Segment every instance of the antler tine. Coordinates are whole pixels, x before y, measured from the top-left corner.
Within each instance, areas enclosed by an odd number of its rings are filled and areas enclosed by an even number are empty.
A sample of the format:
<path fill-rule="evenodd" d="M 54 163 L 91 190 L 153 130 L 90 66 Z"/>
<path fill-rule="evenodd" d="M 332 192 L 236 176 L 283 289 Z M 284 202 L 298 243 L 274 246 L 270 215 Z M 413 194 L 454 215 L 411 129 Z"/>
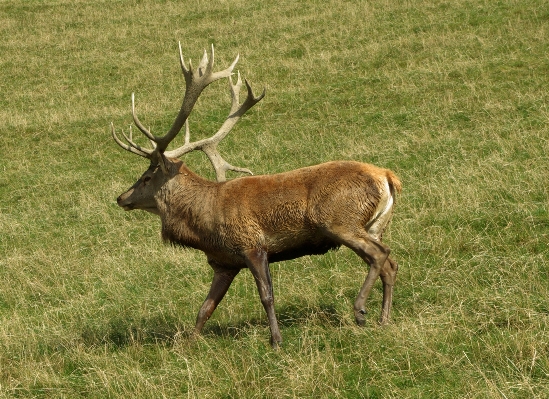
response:
<path fill-rule="evenodd" d="M 144 126 L 140 121 L 137 116 L 135 110 L 135 96 L 133 92 L 131 97 L 132 103 L 132 113 L 133 119 L 135 124 L 144 135 L 152 141 L 156 141 L 156 139 Z"/>
<path fill-rule="evenodd" d="M 213 46 L 212 49 L 211 65 L 210 65 L 207 54 L 206 50 L 204 50 L 203 56 L 198 66 L 198 72 L 199 76 L 202 76 L 212 70 L 214 57 L 213 50 Z"/>
<path fill-rule="evenodd" d="M 179 41 L 178 45 L 179 47 L 179 53 L 180 63 L 183 75 L 184 75 L 186 78 L 192 68 L 191 62 L 189 59 L 189 68 L 186 67 L 184 59 L 182 52 L 181 42 Z"/>
<path fill-rule="evenodd" d="M 190 132 L 188 118 L 185 122 L 185 139 L 184 143 L 185 145 L 189 144 L 190 140 Z"/>
<path fill-rule="evenodd" d="M 151 142 L 153 146 L 153 147 L 152 151 L 151 149 L 144 148 L 137 144 L 133 141 L 132 133 L 132 127 L 130 124 L 129 129 L 129 137 L 125 135 L 126 134 L 122 131 L 123 136 L 130 146 L 139 151 L 142 153 L 147 155 L 147 158 L 151 155 L 154 150 L 156 146 L 156 145 L 152 140 Z"/>
<path fill-rule="evenodd" d="M 152 151 L 143 148 L 138 145 L 132 141 L 131 134 L 131 125 L 130 128 L 130 135 L 129 139 L 122 131 L 123 138 L 129 143 L 127 145 L 119 139 L 115 131 L 114 125 L 111 121 L 111 132 L 114 139 L 116 143 L 124 149 L 137 155 L 150 159 Z"/>
<path fill-rule="evenodd" d="M 247 80 L 248 79 L 245 79 L 245 83 L 247 88 L 247 93 L 248 91 L 247 97 L 241 108 L 242 109 L 238 111 L 242 114 L 252 107 L 261 100 L 263 99 L 266 93 L 266 89 L 264 88 L 262 94 L 256 97 L 255 97 L 251 86 Z"/>
<path fill-rule="evenodd" d="M 236 84 L 233 84 L 231 77 L 229 77 L 229 83 L 231 95 L 232 103 L 231 107 L 230 114 L 232 114 L 237 111 L 238 108 L 240 104 L 239 101 L 239 95 L 242 84 L 241 76 L 239 70 L 237 73 L 237 80 Z"/>
<path fill-rule="evenodd" d="M 230 170 L 241 173 L 246 173 L 253 176 L 253 172 L 246 168 L 242 168 L 234 166 L 228 163 L 220 154 L 217 148 L 217 143 L 211 145 L 207 145 L 202 148 L 202 150 L 208 157 L 213 166 L 216 173 L 216 179 L 218 182 L 222 182 L 226 181 L 226 172 Z"/>
<path fill-rule="evenodd" d="M 209 76 L 208 82 L 206 85 L 216 80 L 220 79 L 224 77 L 230 77 L 234 68 L 239 60 L 239 55 L 238 53 L 233 62 L 229 67 L 224 70 L 216 72 L 213 72 L 214 58 L 215 49 L 214 51 L 214 46 L 212 43 L 211 48 L 211 57 L 209 60 L 206 50 L 204 52 L 203 57 L 200 62 L 198 69 L 199 77 L 204 75 Z M 204 74 L 201 70 L 205 70 Z"/>

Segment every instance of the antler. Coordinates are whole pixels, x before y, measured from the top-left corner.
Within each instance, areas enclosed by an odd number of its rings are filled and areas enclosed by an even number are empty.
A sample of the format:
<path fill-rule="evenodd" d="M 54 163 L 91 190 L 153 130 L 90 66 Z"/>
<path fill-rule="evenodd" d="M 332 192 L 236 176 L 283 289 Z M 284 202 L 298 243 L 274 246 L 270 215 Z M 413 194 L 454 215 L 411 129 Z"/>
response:
<path fill-rule="evenodd" d="M 202 150 L 209 158 L 215 170 L 218 181 L 225 181 L 225 174 L 227 170 L 231 170 L 244 173 L 253 174 L 250 170 L 233 166 L 224 160 L 217 149 L 217 145 L 232 129 L 244 113 L 252 107 L 264 97 L 265 89 L 260 96 L 255 97 L 251 87 L 247 81 L 245 81 L 247 89 L 247 96 L 245 101 L 239 105 L 239 93 L 242 83 L 240 73 L 238 73 L 237 83 L 233 85 L 232 78 L 228 78 L 230 86 L 232 98 L 232 105 L 229 115 L 217 133 L 211 137 L 199 141 L 193 142 L 188 142 L 188 124 L 186 124 L 187 129 L 186 140 L 184 145 L 174 150 L 165 152 L 165 156 L 176 158 L 195 150 Z"/>
<path fill-rule="evenodd" d="M 154 162 L 161 163 L 162 154 L 168 157 L 176 158 L 195 150 L 202 150 L 209 158 L 216 172 L 217 181 L 226 181 L 225 172 L 229 170 L 252 174 L 248 169 L 232 166 L 223 159 L 217 149 L 219 142 L 228 134 L 244 113 L 252 107 L 264 97 L 265 91 L 256 98 L 249 83 L 245 81 L 248 93 L 245 103 L 239 104 L 239 93 L 242 83 L 239 72 L 237 81 L 234 85 L 231 78 L 232 71 L 238 60 L 239 55 L 227 69 L 217 72 L 213 72 L 214 48 L 212 44 L 210 60 L 205 51 L 197 69 L 193 70 L 190 60 L 188 69 L 183 58 L 180 42 L 179 45 L 180 63 L 186 83 L 186 89 L 181 108 L 175 120 L 166 135 L 159 137 L 152 134 L 145 128 L 136 115 L 135 108 L 134 94 L 132 92 L 132 114 L 135 125 L 152 143 L 152 149 L 142 147 L 133 141 L 131 127 L 129 137 L 122 133 L 127 144 L 118 138 L 112 123 L 111 127 L 113 138 L 122 148 L 133 153 L 149 159 Z M 232 99 L 232 106 L 228 117 L 216 134 L 212 137 L 191 143 L 189 137 L 188 117 L 202 91 L 211 83 L 223 77 L 228 77 Z M 177 135 L 185 123 L 186 128 L 185 141 L 184 145 L 172 151 L 166 151 L 167 146 Z"/>

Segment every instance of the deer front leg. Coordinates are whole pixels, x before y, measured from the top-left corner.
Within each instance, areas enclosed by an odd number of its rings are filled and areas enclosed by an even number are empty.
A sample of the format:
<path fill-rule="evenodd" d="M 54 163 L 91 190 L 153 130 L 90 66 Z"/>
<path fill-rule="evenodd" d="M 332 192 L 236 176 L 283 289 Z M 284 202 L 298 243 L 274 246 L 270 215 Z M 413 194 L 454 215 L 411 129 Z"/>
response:
<path fill-rule="evenodd" d="M 195 334 L 199 334 L 207 320 L 208 320 L 219 303 L 223 298 L 232 282 L 240 270 L 238 269 L 217 269 L 210 261 L 210 265 L 214 268 L 214 277 L 208 295 L 201 308 L 198 314 L 194 331 Z"/>
<path fill-rule="evenodd" d="M 264 250 L 258 249 L 248 250 L 245 254 L 246 263 L 254 277 L 259 293 L 262 304 L 267 314 L 271 332 L 271 344 L 276 350 L 282 341 L 282 339 L 277 320 L 274 307 L 274 298 L 267 254 Z"/>

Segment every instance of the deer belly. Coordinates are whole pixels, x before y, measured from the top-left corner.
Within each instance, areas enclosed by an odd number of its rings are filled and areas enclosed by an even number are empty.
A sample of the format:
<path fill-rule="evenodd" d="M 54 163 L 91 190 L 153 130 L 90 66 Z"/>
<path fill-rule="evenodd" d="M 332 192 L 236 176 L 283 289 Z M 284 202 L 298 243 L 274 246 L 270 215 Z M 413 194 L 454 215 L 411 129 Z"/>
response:
<path fill-rule="evenodd" d="M 328 237 L 302 239 L 304 237 L 292 237 L 292 240 L 286 240 L 271 242 L 267 249 L 269 262 L 275 262 L 294 259 L 300 257 L 308 255 L 317 255 L 324 254 L 330 250 L 338 249 L 340 245 L 334 241 L 327 238 Z"/>

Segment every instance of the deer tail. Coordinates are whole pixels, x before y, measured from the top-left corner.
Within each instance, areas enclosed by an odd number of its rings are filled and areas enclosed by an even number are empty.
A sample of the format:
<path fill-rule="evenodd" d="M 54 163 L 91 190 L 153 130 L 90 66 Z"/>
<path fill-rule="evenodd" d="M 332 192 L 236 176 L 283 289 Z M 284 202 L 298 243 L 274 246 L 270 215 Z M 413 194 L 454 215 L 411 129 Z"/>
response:
<path fill-rule="evenodd" d="M 398 177 L 391 171 L 387 169 L 386 175 L 387 181 L 389 185 L 392 197 L 393 195 L 394 197 L 395 192 L 400 193 L 402 190 L 402 184 Z"/>

